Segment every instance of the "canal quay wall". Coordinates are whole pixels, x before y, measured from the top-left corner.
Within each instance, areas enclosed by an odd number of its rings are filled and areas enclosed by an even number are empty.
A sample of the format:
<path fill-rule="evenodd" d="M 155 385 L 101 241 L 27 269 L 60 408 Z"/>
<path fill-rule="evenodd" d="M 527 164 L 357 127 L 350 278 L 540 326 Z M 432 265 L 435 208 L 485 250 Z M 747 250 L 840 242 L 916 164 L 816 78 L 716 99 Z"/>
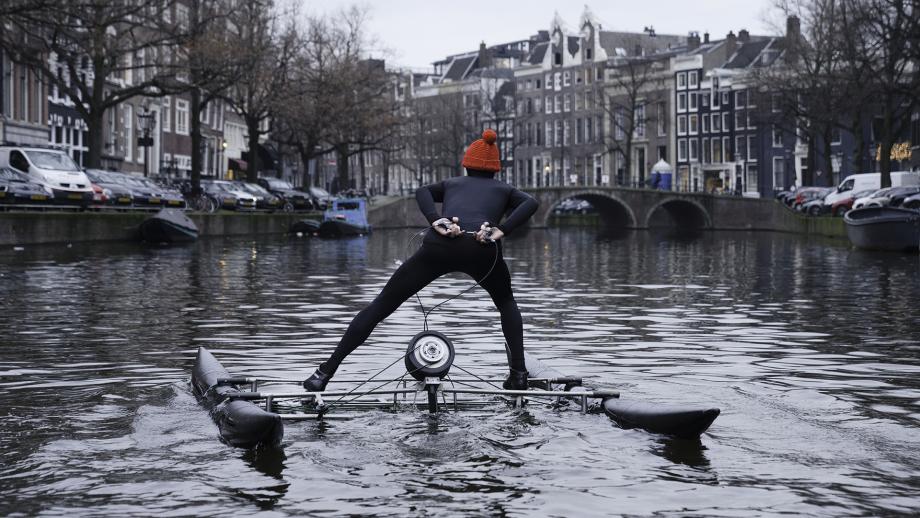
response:
<path fill-rule="evenodd" d="M 154 213 L 147 212 L 8 212 L 0 214 L 0 246 L 10 246 L 97 241 L 114 241 L 137 240 L 137 226 Z M 287 233 L 293 222 L 310 217 L 317 219 L 318 214 L 225 213 L 210 214 L 188 212 L 188 216 L 199 227 L 199 236 L 237 236 Z"/>
<path fill-rule="evenodd" d="M 0 212 L 0 246 L 10 246 L 97 241 L 121 241 L 136 239 L 137 226 L 152 214 L 143 212 Z M 810 217 L 795 212 L 772 200 L 745 200 L 744 210 L 737 210 L 730 218 L 714 216 L 705 227 L 710 230 L 750 230 L 773 231 L 840 238 L 846 238 L 846 231 L 842 218 L 822 217 Z M 319 217 L 317 213 L 297 214 L 235 213 L 224 212 L 216 214 L 187 213 L 199 228 L 201 237 L 258 235 L 287 233 L 292 223 L 302 219 Z M 419 211 L 414 197 L 384 199 L 368 210 L 369 223 L 376 229 L 399 228 L 425 228 L 427 223 Z M 545 228 L 553 218 L 534 218 L 531 224 L 532 228 Z M 604 214 L 599 214 L 594 219 L 604 225 Z M 642 225 L 628 225 L 634 228 L 648 228 Z"/>

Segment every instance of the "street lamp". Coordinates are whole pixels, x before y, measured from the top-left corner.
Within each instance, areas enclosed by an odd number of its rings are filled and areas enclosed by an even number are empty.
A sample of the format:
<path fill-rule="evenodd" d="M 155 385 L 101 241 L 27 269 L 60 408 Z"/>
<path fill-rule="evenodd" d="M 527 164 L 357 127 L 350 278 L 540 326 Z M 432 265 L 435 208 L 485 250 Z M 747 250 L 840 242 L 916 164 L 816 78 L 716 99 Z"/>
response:
<path fill-rule="evenodd" d="M 149 161 L 150 163 L 149 149 L 153 144 L 153 138 L 151 134 L 154 130 L 156 126 L 156 113 L 149 110 L 148 106 L 145 104 L 142 112 L 137 112 L 137 123 L 138 127 L 141 131 L 142 135 L 138 137 L 137 142 L 138 147 L 143 147 L 145 155 L 144 166 L 144 177 L 147 177 L 149 172 Z"/>
<path fill-rule="evenodd" d="M 544 168 L 544 187 L 548 187 L 549 185 L 549 181 L 551 170 L 550 164 L 546 164 Z"/>

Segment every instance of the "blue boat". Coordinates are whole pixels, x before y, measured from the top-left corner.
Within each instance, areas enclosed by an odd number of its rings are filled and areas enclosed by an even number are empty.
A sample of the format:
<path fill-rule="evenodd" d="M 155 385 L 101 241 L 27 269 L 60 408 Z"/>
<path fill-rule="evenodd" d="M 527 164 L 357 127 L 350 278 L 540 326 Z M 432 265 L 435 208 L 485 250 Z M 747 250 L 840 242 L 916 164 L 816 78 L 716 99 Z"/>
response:
<path fill-rule="evenodd" d="M 318 232 L 321 237 L 337 237 L 366 235 L 371 232 L 371 227 L 367 221 L 366 206 L 366 200 L 362 198 L 339 198 L 332 201 L 331 205 L 324 213 Z"/>

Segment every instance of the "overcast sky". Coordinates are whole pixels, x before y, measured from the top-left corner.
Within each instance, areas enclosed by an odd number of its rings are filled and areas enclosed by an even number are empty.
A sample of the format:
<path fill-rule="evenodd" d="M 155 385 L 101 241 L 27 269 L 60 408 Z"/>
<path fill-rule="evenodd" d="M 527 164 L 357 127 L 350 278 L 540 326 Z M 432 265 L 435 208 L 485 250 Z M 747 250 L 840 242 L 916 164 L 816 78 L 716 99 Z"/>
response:
<path fill-rule="evenodd" d="M 392 52 L 388 59 L 396 64 L 416 68 L 429 68 L 432 62 L 449 55 L 478 49 L 480 40 L 489 45 L 526 38 L 540 30 L 548 30 L 557 10 L 570 29 L 576 29 L 586 3 L 560 0 L 511 0 L 491 1 L 471 0 L 459 1 L 437 0 L 376 0 L 370 1 L 322 0 L 309 4 L 311 9 L 329 12 L 355 4 L 367 6 L 370 12 L 369 29 L 383 47 Z M 696 2 L 684 0 L 595 0 L 586 2 L 605 30 L 642 31 L 645 26 L 653 26 L 657 33 L 685 35 L 690 31 L 709 32 L 713 39 L 719 39 L 729 32 L 745 28 L 756 34 L 775 33 L 776 16 L 770 8 L 771 0 L 704 0 Z"/>

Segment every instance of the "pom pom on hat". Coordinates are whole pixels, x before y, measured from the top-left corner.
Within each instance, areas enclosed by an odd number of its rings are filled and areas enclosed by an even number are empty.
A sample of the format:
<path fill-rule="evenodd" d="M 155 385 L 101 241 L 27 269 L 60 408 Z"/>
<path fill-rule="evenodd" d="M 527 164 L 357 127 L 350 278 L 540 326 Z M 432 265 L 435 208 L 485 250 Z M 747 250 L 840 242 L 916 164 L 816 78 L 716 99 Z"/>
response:
<path fill-rule="evenodd" d="M 485 129 L 482 133 L 482 138 L 473 142 L 467 149 L 462 162 L 462 166 L 471 169 L 492 172 L 497 172 L 501 170 L 501 164 L 498 147 L 495 144 L 497 140 L 497 133 L 492 129 Z"/>

